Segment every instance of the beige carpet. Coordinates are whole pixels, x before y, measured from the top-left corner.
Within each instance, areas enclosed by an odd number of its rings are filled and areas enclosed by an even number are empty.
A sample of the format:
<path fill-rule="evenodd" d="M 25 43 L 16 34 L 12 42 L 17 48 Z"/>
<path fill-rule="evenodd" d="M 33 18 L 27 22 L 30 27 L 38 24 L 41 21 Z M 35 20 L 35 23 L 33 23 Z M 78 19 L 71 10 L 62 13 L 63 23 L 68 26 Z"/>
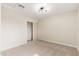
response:
<path fill-rule="evenodd" d="M 51 43 L 44 41 L 39 40 L 37 41 L 29 41 L 28 43 L 15 48 L 10 49 L 6 51 L 3 51 L 2 54 L 4 56 L 77 56 L 78 54 L 77 50 L 74 48 L 61 45 L 53 43 Z"/>

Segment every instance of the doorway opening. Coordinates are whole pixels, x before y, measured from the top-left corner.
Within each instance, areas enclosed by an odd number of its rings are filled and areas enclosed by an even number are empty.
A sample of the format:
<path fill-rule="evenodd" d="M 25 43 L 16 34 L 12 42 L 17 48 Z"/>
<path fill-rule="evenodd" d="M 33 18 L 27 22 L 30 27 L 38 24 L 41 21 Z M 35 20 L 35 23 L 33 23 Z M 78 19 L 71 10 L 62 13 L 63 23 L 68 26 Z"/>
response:
<path fill-rule="evenodd" d="M 32 41 L 33 39 L 33 23 L 31 22 L 27 22 L 27 35 L 28 41 Z"/>

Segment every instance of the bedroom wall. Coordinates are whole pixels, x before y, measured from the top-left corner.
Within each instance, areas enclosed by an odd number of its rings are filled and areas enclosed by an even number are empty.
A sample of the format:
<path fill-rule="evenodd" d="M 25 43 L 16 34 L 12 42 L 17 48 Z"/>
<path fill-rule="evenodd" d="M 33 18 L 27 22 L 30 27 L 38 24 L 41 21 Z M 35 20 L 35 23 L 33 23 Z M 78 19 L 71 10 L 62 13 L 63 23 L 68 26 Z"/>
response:
<path fill-rule="evenodd" d="M 32 18 L 24 17 L 19 13 L 10 8 L 3 6 L 1 6 L 1 15 L 2 19 L 1 17 L 2 32 L 2 38 L 1 43 L 2 41 L 1 45 L 2 43 L 1 47 L 2 45 L 1 49 L 2 51 L 15 47 L 26 43 L 27 41 L 27 22 L 30 21 L 28 22 L 33 22 L 34 24 L 34 34 L 33 32 L 34 36 L 34 39 L 36 39 L 36 35 L 35 37 L 36 33 L 35 31 L 36 27 L 36 20 L 30 19 Z"/>
<path fill-rule="evenodd" d="M 77 32 L 78 30 L 77 34 L 77 38 L 78 48 L 77 46 L 79 52 L 79 8 L 78 10 L 78 22 L 77 20 L 78 25 Z"/>
<path fill-rule="evenodd" d="M 0 56 L 1 54 L 1 3 L 0 5 Z"/>
<path fill-rule="evenodd" d="M 77 38 L 76 40 L 77 32 L 77 11 L 71 11 L 69 12 L 68 12 L 57 15 L 51 17 L 43 20 L 39 20 L 38 29 L 38 38 L 39 40 L 43 40 L 47 41 L 61 44 L 69 46 L 76 47 L 77 45 Z"/>

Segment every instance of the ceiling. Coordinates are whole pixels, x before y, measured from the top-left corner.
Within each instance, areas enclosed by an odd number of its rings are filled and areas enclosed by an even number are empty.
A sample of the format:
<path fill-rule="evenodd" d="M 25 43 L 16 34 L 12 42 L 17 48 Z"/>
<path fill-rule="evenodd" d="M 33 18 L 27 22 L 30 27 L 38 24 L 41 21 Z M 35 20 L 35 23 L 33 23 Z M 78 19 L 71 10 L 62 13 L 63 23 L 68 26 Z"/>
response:
<path fill-rule="evenodd" d="M 48 7 L 47 12 L 43 13 L 41 13 L 39 12 L 39 8 L 44 6 L 45 3 L 44 4 L 42 3 L 5 3 L 3 4 L 2 5 L 13 8 L 16 12 L 17 11 L 21 14 L 27 16 L 25 17 L 30 17 L 34 19 L 44 19 L 48 17 L 52 17 L 50 16 L 55 15 L 62 13 L 75 10 L 78 8 L 79 8 L 79 4 L 77 3 L 47 3 L 45 6 L 47 9 Z M 24 7 L 24 8 L 17 6 L 20 4 Z"/>

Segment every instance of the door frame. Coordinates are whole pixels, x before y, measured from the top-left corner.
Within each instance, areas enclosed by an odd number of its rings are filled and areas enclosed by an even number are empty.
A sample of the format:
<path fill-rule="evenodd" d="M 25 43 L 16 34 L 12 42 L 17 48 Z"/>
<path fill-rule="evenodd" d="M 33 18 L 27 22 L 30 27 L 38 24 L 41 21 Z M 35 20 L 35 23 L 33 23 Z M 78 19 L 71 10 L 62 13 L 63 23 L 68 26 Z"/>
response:
<path fill-rule="evenodd" d="M 32 24 L 31 25 L 31 41 L 33 41 L 33 22 L 30 22 L 28 20 L 27 25 L 28 27 L 28 23 Z"/>

